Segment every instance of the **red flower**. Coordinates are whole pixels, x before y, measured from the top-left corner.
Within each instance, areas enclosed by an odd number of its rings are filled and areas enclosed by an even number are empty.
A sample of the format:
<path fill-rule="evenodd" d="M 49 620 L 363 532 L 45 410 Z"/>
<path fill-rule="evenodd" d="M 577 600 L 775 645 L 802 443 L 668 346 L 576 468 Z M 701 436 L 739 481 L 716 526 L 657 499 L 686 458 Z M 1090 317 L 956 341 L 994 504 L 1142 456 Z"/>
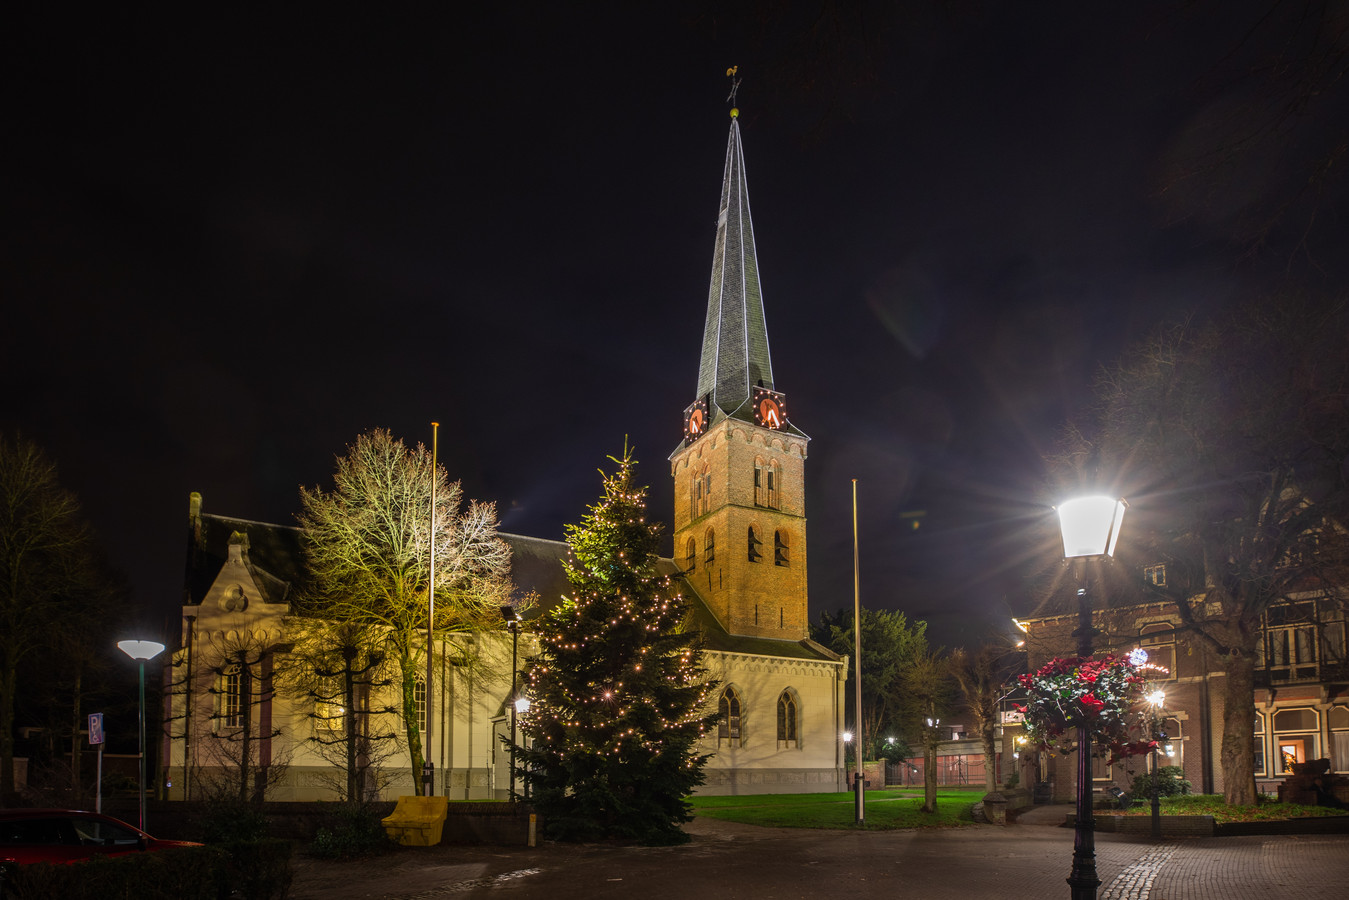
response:
<path fill-rule="evenodd" d="M 1090 715 L 1098 715 L 1105 706 L 1105 704 L 1091 693 L 1082 696 L 1081 701 L 1082 706 L 1085 707 Z"/>

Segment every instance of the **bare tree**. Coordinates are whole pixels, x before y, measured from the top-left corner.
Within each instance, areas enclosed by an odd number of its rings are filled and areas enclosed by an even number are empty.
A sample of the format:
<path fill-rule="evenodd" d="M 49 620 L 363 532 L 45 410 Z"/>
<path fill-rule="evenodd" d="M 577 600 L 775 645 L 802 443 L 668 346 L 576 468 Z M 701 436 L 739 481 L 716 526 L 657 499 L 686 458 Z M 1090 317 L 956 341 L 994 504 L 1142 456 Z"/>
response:
<path fill-rule="evenodd" d="M 997 761 L 995 743 L 1001 701 L 1004 694 L 1007 654 L 1006 648 L 993 644 L 982 644 L 973 653 L 959 647 L 951 653 L 950 669 L 973 720 L 975 730 L 980 739 L 985 761 L 985 786 L 987 793 L 997 790 Z"/>
<path fill-rule="evenodd" d="M 1286 296 L 1241 310 L 1213 324 L 1186 322 L 1164 329 L 1099 379 L 1095 427 L 1073 432 L 1058 462 L 1067 479 L 1079 478 L 1083 465 L 1115 474 L 1118 492 L 1130 498 L 1129 540 L 1120 544 L 1122 566 L 1105 567 L 1101 576 L 1116 605 L 1162 599 L 1171 601 L 1185 633 L 1195 636 L 1225 675 L 1220 760 L 1227 803 L 1254 804 L 1254 674 L 1264 617 L 1273 605 L 1310 592 L 1337 598 L 1349 567 L 1342 527 L 1349 508 L 1349 390 L 1349 317 L 1343 302 L 1317 303 Z M 1146 584 L 1131 573 L 1153 562 L 1166 565 L 1166 585 Z"/>
<path fill-rule="evenodd" d="M 386 655 L 397 666 L 401 704 L 414 787 L 420 778 L 424 757 L 415 686 L 426 665 L 430 551 L 435 545 L 435 633 L 439 638 L 500 625 L 500 606 L 510 602 L 510 548 L 496 535 L 495 505 L 473 502 L 464 507 L 459 483 L 451 483 L 423 445 L 410 450 L 386 431 L 378 429 L 360 436 L 337 461 L 333 490 L 301 489 L 303 512 L 300 516 L 310 579 L 300 601 L 307 616 L 367 626 Z M 432 525 L 433 484 L 436 522 Z"/>
<path fill-rule="evenodd" d="M 0 624 L 0 736 L 0 805 L 14 795 L 13 747 L 15 701 L 21 664 L 51 645 L 56 626 L 70 616 L 78 617 L 81 599 L 92 592 L 91 540 L 75 497 L 61 486 L 54 463 L 31 441 L 0 435 Z"/>
<path fill-rule="evenodd" d="M 287 692 L 305 706 L 314 733 L 306 739 L 320 757 L 334 765 L 331 787 L 347 802 L 361 802 L 380 790 L 385 763 L 402 748 L 394 724 L 398 708 L 379 701 L 396 682 L 396 670 L 381 650 L 381 642 L 368 626 L 351 622 L 332 622 L 310 619 L 293 623 L 293 646 L 287 680 Z"/>
<path fill-rule="evenodd" d="M 924 754 L 924 797 L 923 812 L 932 813 L 936 811 L 937 775 L 936 751 L 941 740 L 940 718 L 949 713 L 954 690 L 949 661 L 940 648 L 934 650 L 924 646 L 905 668 L 900 679 L 905 695 L 906 715 L 923 748 Z"/>
<path fill-rule="evenodd" d="M 245 804 L 262 803 L 270 789 L 284 779 L 289 763 L 289 752 L 272 740 L 283 733 L 271 720 L 270 709 L 276 695 L 277 665 L 280 649 L 269 632 L 222 632 L 205 635 L 205 655 L 216 662 L 205 668 L 204 674 L 212 683 L 207 692 L 214 700 L 209 737 L 205 742 L 205 756 L 213 764 L 198 770 L 197 779 L 207 797 Z"/>

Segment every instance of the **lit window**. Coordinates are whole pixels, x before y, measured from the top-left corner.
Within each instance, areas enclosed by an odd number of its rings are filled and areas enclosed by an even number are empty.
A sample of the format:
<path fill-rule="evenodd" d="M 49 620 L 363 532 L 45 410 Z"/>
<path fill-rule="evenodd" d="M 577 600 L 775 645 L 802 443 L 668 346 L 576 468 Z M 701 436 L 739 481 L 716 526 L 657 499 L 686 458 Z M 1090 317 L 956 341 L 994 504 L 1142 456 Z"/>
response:
<path fill-rule="evenodd" d="M 1293 766 L 1319 757 L 1316 751 L 1317 733 L 1319 729 L 1319 716 L 1316 710 L 1311 708 L 1290 708 L 1275 711 L 1273 719 L 1274 725 L 1274 747 L 1276 759 L 1276 774 L 1289 774 L 1293 772 Z"/>
<path fill-rule="evenodd" d="M 1339 772 L 1349 772 L 1349 706 L 1333 706 L 1328 713 L 1328 722 L 1330 731 L 1332 771 Z"/>
<path fill-rule="evenodd" d="M 340 732 L 344 730 L 346 709 L 337 702 L 320 700 L 315 703 L 315 727 L 327 731 Z"/>
<path fill-rule="evenodd" d="M 738 742 L 741 736 L 740 726 L 741 706 L 739 695 L 733 687 L 727 687 L 723 692 L 719 701 L 720 722 L 719 727 L 719 737 Z"/>
<path fill-rule="evenodd" d="M 797 730 L 797 707 L 796 700 L 790 692 L 784 691 L 779 697 L 777 707 L 777 740 L 795 745 L 798 741 Z"/>

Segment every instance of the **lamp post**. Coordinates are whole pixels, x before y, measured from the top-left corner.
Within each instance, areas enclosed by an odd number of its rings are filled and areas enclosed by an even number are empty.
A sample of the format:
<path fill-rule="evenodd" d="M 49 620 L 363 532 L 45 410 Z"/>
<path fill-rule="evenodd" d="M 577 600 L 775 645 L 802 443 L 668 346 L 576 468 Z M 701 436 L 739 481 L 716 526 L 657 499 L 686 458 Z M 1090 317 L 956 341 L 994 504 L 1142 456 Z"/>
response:
<path fill-rule="evenodd" d="M 1058 506 L 1065 561 L 1078 560 L 1078 626 L 1074 633 L 1077 638 L 1077 656 L 1084 658 L 1092 656 L 1093 620 L 1084 565 L 1087 560 L 1113 557 L 1127 503 L 1121 499 L 1099 495 L 1071 499 Z M 1080 720 L 1077 727 L 1078 744 L 1075 836 L 1072 868 L 1067 881 L 1070 886 L 1072 900 L 1094 900 L 1100 881 L 1097 875 L 1094 854 L 1094 821 L 1092 803 L 1091 767 L 1092 735 L 1086 720 Z"/>
<path fill-rule="evenodd" d="M 516 768 L 517 713 L 528 710 L 528 700 L 517 696 L 517 669 L 519 616 L 512 606 L 504 605 L 500 608 L 503 617 L 512 635 L 512 663 L 511 670 L 512 676 L 510 697 L 511 701 L 511 736 L 509 801 L 513 804 L 516 800 L 515 784 Z M 524 704 L 521 708 L 522 699 Z"/>
<path fill-rule="evenodd" d="M 152 641 L 128 640 L 118 642 L 117 646 L 130 657 L 138 661 L 139 665 L 139 818 L 138 827 L 144 832 L 146 824 L 146 735 L 145 712 L 145 661 L 154 658 L 166 648 L 164 644 Z"/>
<path fill-rule="evenodd" d="M 853 733 L 850 731 L 843 731 L 840 736 L 844 746 L 844 758 L 845 780 L 845 787 L 846 785 L 846 776 L 847 756 L 850 750 Z"/>
<path fill-rule="evenodd" d="M 1158 726 L 1158 718 L 1159 710 L 1163 708 L 1165 701 L 1165 694 L 1163 690 L 1159 689 L 1147 695 L 1147 702 L 1151 705 L 1152 745 L 1151 751 L 1152 765 L 1151 792 L 1151 832 L 1153 840 L 1160 840 L 1161 836 L 1160 821 L 1160 802 L 1159 798 L 1157 741 L 1165 736 L 1159 733 Z"/>

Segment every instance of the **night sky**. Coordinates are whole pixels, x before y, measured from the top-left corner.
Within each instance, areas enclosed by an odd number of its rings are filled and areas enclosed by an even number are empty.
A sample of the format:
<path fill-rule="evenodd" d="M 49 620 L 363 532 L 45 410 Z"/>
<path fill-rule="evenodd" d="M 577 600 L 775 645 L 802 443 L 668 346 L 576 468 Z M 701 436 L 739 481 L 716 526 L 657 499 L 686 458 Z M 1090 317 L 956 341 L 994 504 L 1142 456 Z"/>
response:
<path fill-rule="evenodd" d="M 343 16 L 338 9 L 153 13 L 124 8 L 75 21 L 67 8 L 30 9 L 7 26 L 3 217 L 0 429 L 36 440 L 54 457 L 113 559 L 132 578 L 137 617 L 154 629 L 177 618 L 189 492 L 201 491 L 207 513 L 293 524 L 299 485 L 329 485 L 334 460 L 360 432 L 378 426 L 423 443 L 440 421 L 440 461 L 472 498 L 497 502 L 503 530 L 557 539 L 599 494 L 598 468 L 631 441 L 661 520 L 673 509 L 668 466 L 696 380 L 727 131 L 728 66 L 740 66 L 739 107 L 774 371 L 794 423 L 813 438 L 807 463 L 811 617 L 852 603 L 851 478 L 859 479 L 863 604 L 929 620 L 938 643 L 974 641 L 1017 606 L 1017 564 L 1050 524 L 1040 459 L 1065 420 L 1083 411 L 1091 376 L 1167 316 L 1217 314 L 1239 300 L 1289 288 L 1343 289 L 1349 205 L 1343 169 L 1322 165 L 1349 123 L 1348 86 L 1325 75 L 1343 65 L 1349 4 L 1265 3 L 860 3 L 498 4 Z"/>

